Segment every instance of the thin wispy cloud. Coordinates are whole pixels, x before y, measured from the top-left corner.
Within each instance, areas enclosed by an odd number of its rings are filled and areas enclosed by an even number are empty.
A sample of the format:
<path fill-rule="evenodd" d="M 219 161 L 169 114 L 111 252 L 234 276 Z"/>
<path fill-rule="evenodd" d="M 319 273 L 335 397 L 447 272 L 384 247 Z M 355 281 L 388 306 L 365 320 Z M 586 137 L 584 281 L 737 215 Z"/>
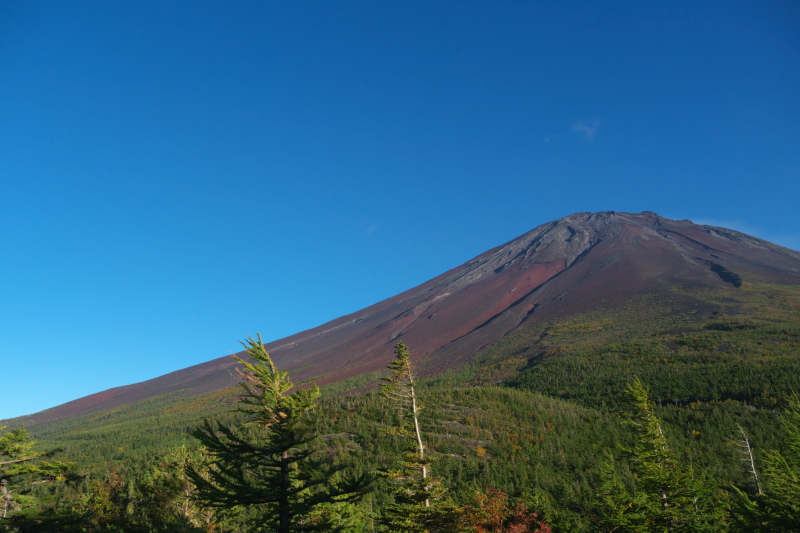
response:
<path fill-rule="evenodd" d="M 373 235 L 378 229 L 378 226 L 375 224 L 369 224 L 366 230 L 366 236 L 369 237 Z"/>
<path fill-rule="evenodd" d="M 584 134 L 588 140 L 592 141 L 599 127 L 600 123 L 598 119 L 594 119 L 590 121 L 582 121 L 576 122 L 572 124 L 572 130 L 576 132 Z"/>

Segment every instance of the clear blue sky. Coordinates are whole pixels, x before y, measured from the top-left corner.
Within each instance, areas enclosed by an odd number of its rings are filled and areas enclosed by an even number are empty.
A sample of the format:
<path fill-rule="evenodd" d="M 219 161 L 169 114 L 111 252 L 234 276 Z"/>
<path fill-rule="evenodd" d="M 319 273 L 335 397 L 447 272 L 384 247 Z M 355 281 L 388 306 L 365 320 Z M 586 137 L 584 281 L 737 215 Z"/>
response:
<path fill-rule="evenodd" d="M 655 211 L 665 216 L 728 226 L 800 249 L 800 3 L 795 1 L 555 2 L 356 2 L 7 1 L 0 3 L 0 280 L 0 419 L 34 412 L 98 391 L 143 380 L 239 350 L 237 340 L 258 332 L 271 341 L 357 310 L 423 282 L 545 222 L 579 211 Z"/>

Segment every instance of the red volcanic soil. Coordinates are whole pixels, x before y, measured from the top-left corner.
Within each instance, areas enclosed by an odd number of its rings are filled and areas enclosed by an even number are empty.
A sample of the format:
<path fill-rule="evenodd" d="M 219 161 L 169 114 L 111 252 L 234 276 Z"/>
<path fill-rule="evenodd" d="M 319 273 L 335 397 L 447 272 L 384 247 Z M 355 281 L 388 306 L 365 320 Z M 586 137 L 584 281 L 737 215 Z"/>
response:
<path fill-rule="evenodd" d="M 292 371 L 295 383 L 315 377 L 319 385 L 384 368 L 400 338 L 408 345 L 426 373 L 437 373 L 469 361 L 477 351 L 498 340 L 525 323 L 537 323 L 592 309 L 600 303 L 610 306 L 638 294 L 666 291 L 675 286 L 736 286 L 740 277 L 766 280 L 778 283 L 800 283 L 800 253 L 735 231 L 662 218 L 651 211 L 637 214 L 605 212 L 575 214 L 543 225 L 421 285 L 362 310 L 266 345 L 277 366 Z M 228 356 L 143 382 L 98 393 L 27 417 L 26 423 L 38 423 L 116 407 L 158 395 L 181 390 L 192 395 L 220 389 L 235 384 L 234 361 Z"/>

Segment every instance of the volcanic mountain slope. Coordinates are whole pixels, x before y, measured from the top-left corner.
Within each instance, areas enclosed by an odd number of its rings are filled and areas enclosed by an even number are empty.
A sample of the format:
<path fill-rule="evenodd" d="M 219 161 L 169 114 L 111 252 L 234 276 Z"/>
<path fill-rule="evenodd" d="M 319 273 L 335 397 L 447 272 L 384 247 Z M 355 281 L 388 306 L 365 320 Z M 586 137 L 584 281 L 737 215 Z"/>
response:
<path fill-rule="evenodd" d="M 475 353 L 519 328 L 617 303 L 635 295 L 670 291 L 673 287 L 738 287 L 743 279 L 789 284 L 800 284 L 800 253 L 732 230 L 667 219 L 651 212 L 637 213 L 598 212 L 574 214 L 543 225 L 421 285 L 355 313 L 334 320 L 324 325 L 266 344 L 278 368 L 290 370 L 296 383 L 313 377 L 322 385 L 384 368 L 397 341 L 404 340 L 427 373 L 440 372 L 469 361 Z M 111 408 L 175 391 L 196 395 L 235 384 L 234 360 L 224 357 L 137 384 L 111 389 L 30 416 L 27 422 L 38 423 Z"/>

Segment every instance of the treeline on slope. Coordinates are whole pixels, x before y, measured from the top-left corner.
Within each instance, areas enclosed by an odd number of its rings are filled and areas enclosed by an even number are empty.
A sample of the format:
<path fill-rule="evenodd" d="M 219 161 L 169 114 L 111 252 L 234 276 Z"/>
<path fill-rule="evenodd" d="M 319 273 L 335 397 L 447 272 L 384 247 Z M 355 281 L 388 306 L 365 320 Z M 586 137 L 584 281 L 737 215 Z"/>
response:
<path fill-rule="evenodd" d="M 672 313 L 667 302 L 645 298 L 626 307 L 586 315 L 513 335 L 480 356 L 470 372 L 464 370 L 417 384 L 426 408 L 420 418 L 435 475 L 447 489 L 442 500 L 452 504 L 490 507 L 511 513 L 516 501 L 546 520 L 553 531 L 612 531 L 667 531 L 608 511 L 635 501 L 646 507 L 647 499 L 641 496 L 641 465 L 630 451 L 637 447 L 637 431 L 621 422 L 633 418 L 628 387 L 638 375 L 654 401 L 653 416 L 662 421 L 672 460 L 686 476 L 699 478 L 693 490 L 701 490 L 722 514 L 714 517 L 714 531 L 789 531 L 769 521 L 780 514 L 781 489 L 759 497 L 741 452 L 742 434 L 753 451 L 753 463 L 766 479 L 780 479 L 780 465 L 800 474 L 791 426 L 782 420 L 793 390 L 798 390 L 798 290 L 773 286 L 747 287 L 743 291 L 693 293 L 702 310 L 712 308 L 718 313 Z M 37 436 L 44 445 L 65 447 L 64 456 L 80 461 L 85 478 L 70 484 L 39 486 L 41 506 L 30 511 L 40 519 L 47 509 L 70 509 L 79 516 L 107 516 L 93 530 L 134 531 L 137 523 L 145 530 L 181 531 L 176 523 L 158 524 L 176 512 L 158 506 L 151 495 L 182 492 L 184 509 L 191 504 L 185 479 L 176 479 L 176 454 L 198 455 L 197 442 L 186 435 L 205 414 L 233 428 L 241 422 L 228 393 L 188 401 L 175 395 L 99 416 L 92 430 L 66 422 L 45 428 Z M 397 420 L 397 407 L 375 392 L 322 399 L 314 421 L 319 455 L 346 464 L 354 476 L 395 468 L 406 452 L 403 438 L 385 435 Z M 378 478 L 360 502 L 338 512 L 346 531 L 379 531 L 381 518 L 396 501 L 386 479 Z M 217 531 L 247 531 L 248 511 L 224 514 Z M 488 383 L 522 370 L 499 387 Z M 511 531 L 509 521 L 486 531 Z M 701 531 L 701 523 L 670 530 Z M 90 531 L 76 518 L 75 531 Z"/>
<path fill-rule="evenodd" d="M 742 289 L 692 291 L 675 297 L 656 295 L 638 298 L 619 308 L 597 311 L 515 334 L 497 343 L 481 356 L 480 374 L 484 376 L 501 375 L 513 368 L 513 376 L 505 382 L 512 387 L 535 390 L 551 396 L 577 401 L 586 406 L 618 408 L 623 397 L 622 391 L 632 375 L 639 375 L 652 389 L 657 403 L 686 405 L 695 402 L 734 401 L 758 407 L 772 407 L 784 400 L 788 390 L 797 389 L 800 362 L 796 356 L 800 347 L 800 288 L 764 285 L 756 289 L 747 283 Z M 688 295 L 694 299 L 693 308 L 681 310 Z"/>
<path fill-rule="evenodd" d="M 697 321 L 691 313 L 645 317 L 660 307 L 650 299 L 629 303 L 626 308 L 576 317 L 544 328 L 534 344 L 513 338 L 506 339 L 483 357 L 486 371 L 510 358 L 507 354 L 526 350 L 530 356 L 519 368 L 519 373 L 503 382 L 508 387 L 533 391 L 599 410 L 619 411 L 627 401 L 623 391 L 634 375 L 648 386 L 659 413 L 685 456 L 699 461 L 727 483 L 732 483 L 736 475 L 735 461 L 730 461 L 729 436 L 736 433 L 738 424 L 743 427 L 761 450 L 781 447 L 777 437 L 777 411 L 785 408 L 791 395 L 800 390 L 800 288 L 766 285 L 742 290 L 696 291 L 697 305 L 715 308 L 707 319 Z"/>

